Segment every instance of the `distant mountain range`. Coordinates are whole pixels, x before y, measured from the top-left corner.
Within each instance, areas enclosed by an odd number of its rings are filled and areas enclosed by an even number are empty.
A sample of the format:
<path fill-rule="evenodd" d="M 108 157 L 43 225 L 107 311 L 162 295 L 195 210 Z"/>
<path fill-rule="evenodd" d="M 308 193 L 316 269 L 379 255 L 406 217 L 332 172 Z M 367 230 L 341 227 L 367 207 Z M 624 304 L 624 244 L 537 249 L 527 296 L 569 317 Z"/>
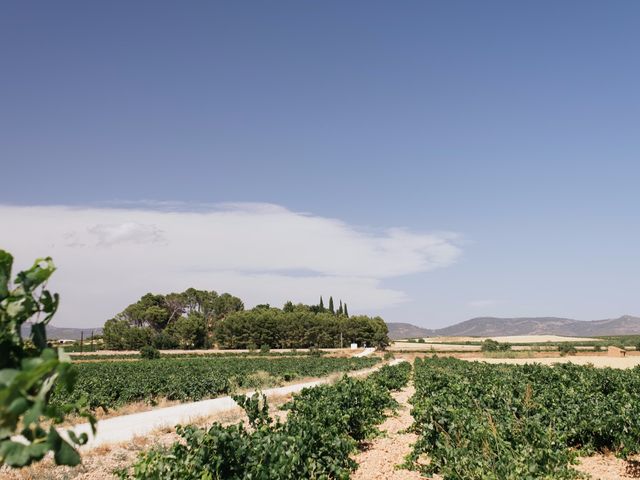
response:
<path fill-rule="evenodd" d="M 511 318 L 483 317 L 474 318 L 448 327 L 437 329 L 427 329 L 406 323 L 388 323 L 390 338 L 395 339 L 434 336 L 483 336 L 538 335 L 555 335 L 585 337 L 619 335 L 640 334 L 640 317 L 626 315 L 615 319 L 584 321 L 565 318 L 547 317 L 533 317 Z"/>
<path fill-rule="evenodd" d="M 47 337 L 50 340 L 68 339 L 75 340 L 79 340 L 81 337 L 81 333 L 84 333 L 84 339 L 90 338 L 91 334 L 98 335 L 102 334 L 102 328 L 76 328 L 58 327 L 49 325 L 46 327 Z M 31 330 L 31 324 L 23 324 L 21 332 L 24 339 L 29 337 Z"/>

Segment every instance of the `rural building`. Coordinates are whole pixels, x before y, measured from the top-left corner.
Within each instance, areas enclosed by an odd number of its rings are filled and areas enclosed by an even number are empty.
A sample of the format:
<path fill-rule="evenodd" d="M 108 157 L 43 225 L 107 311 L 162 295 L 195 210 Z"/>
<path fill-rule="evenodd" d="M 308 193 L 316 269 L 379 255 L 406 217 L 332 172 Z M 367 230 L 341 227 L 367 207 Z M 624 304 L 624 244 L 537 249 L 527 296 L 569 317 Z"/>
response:
<path fill-rule="evenodd" d="M 609 346 L 607 352 L 608 356 L 617 357 L 625 357 L 626 355 L 626 350 L 623 349 L 615 346 Z"/>

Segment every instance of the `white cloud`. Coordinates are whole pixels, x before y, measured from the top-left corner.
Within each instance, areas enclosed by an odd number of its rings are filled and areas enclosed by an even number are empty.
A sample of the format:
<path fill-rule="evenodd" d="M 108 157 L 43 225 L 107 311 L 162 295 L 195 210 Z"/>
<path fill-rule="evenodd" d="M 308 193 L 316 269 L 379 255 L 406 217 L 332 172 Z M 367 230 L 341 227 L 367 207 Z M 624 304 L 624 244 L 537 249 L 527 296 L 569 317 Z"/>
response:
<path fill-rule="evenodd" d="M 120 224 L 115 224 L 107 225 L 101 224 L 93 226 L 87 229 L 88 232 L 96 236 L 98 240 L 97 245 L 108 246 L 120 243 L 132 243 L 136 244 L 155 243 L 160 243 L 165 241 L 161 230 L 154 225 L 146 225 L 133 222 L 127 222 Z M 71 232 L 71 235 L 77 235 L 76 232 Z"/>
<path fill-rule="evenodd" d="M 163 293 L 182 290 L 190 286 L 230 292 L 243 298 L 250 305 L 267 302 L 278 306 L 288 299 L 305 302 L 316 302 L 319 295 L 331 295 L 349 302 L 351 312 L 371 312 L 408 300 L 404 292 L 387 288 L 383 284 L 387 278 L 422 272 L 449 265 L 460 255 L 456 235 L 449 233 L 417 233 L 402 229 L 389 229 L 378 232 L 365 231 L 339 220 L 294 212 L 277 205 L 236 203 L 189 211 L 182 209 L 161 210 L 146 208 L 81 208 L 58 206 L 0 206 L 0 248 L 4 248 L 16 255 L 16 268 L 25 268 L 35 257 L 51 255 L 59 268 L 50 286 L 62 294 L 62 304 L 56 323 L 60 325 L 99 325 L 148 291 Z"/>
<path fill-rule="evenodd" d="M 498 303 L 496 300 L 488 299 L 483 299 L 479 300 L 474 300 L 470 302 L 469 301 L 469 306 L 476 308 L 481 308 L 490 307 L 495 305 Z"/>

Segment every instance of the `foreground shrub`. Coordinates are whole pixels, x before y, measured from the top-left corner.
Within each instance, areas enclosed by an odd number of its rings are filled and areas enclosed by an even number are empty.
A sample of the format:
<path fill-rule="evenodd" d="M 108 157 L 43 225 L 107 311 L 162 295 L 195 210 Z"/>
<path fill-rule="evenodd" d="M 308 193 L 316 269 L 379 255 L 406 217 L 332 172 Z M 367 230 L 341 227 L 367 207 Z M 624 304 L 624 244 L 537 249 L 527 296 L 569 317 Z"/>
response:
<path fill-rule="evenodd" d="M 160 358 L 160 351 L 154 347 L 149 345 L 148 345 L 141 347 L 140 353 L 140 357 L 143 359 L 151 360 L 152 359 L 156 359 Z"/>

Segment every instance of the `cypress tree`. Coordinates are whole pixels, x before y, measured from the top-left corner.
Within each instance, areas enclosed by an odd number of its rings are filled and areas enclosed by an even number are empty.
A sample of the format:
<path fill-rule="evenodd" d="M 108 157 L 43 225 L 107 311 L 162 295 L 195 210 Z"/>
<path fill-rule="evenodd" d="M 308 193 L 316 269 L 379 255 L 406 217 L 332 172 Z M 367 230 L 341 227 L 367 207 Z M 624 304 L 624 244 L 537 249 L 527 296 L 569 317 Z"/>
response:
<path fill-rule="evenodd" d="M 340 300 L 338 311 L 337 310 L 338 315 L 342 315 L 343 313 L 343 307 L 342 300 Z"/>
<path fill-rule="evenodd" d="M 334 305 L 332 296 L 330 296 L 329 303 L 329 311 L 333 314 L 335 314 Z"/>
<path fill-rule="evenodd" d="M 324 311 L 324 307 L 323 300 L 322 296 L 320 296 L 319 308 L 320 312 Z"/>
<path fill-rule="evenodd" d="M 344 307 L 344 314 L 346 317 L 350 317 L 349 316 L 347 308 L 347 304 L 345 302 Z"/>

